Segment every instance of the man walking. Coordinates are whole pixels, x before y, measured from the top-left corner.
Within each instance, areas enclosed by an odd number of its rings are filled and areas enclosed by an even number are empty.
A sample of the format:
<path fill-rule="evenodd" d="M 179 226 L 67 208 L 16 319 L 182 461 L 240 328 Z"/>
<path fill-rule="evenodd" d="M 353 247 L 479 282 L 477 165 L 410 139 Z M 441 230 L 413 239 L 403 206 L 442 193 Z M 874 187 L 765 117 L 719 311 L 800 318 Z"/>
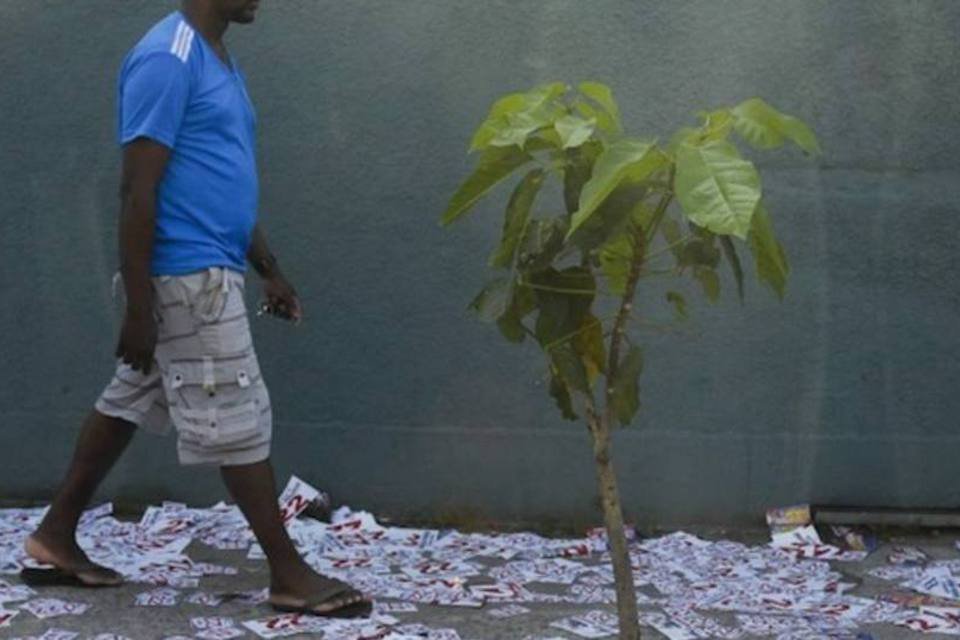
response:
<path fill-rule="evenodd" d="M 119 367 L 83 425 L 65 481 L 38 529 L 26 540 L 26 553 L 41 563 L 53 565 L 61 579 L 85 586 L 119 585 L 122 576 L 89 560 L 74 538 L 78 521 L 95 490 L 131 440 L 136 427 L 164 433 L 174 427 L 181 464 L 217 464 L 227 488 L 245 516 L 267 556 L 271 573 L 270 602 L 277 609 L 329 615 L 367 615 L 371 603 L 347 584 L 315 573 L 301 558 L 282 524 L 269 454 L 272 424 L 270 401 L 253 348 L 243 296 L 246 260 L 262 278 L 266 300 L 277 315 L 298 322 L 303 314 L 296 293 L 281 272 L 257 223 L 258 182 L 254 151 L 255 115 L 242 75 L 221 40 L 230 23 L 253 23 L 259 0 L 184 0 L 182 8 L 157 23 L 125 57 L 119 80 L 119 140 L 123 149 L 119 238 L 126 311 L 116 351 Z"/>

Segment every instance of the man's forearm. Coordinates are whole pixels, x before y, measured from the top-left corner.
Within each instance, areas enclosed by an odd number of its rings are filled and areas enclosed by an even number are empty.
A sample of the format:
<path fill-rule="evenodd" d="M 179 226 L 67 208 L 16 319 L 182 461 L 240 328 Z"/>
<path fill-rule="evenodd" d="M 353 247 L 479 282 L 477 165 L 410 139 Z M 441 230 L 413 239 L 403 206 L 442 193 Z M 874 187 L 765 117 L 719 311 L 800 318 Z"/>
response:
<path fill-rule="evenodd" d="M 258 223 L 254 228 L 250 245 L 247 254 L 247 258 L 253 267 L 262 278 L 269 278 L 279 274 L 279 268 L 276 258 L 270 251 L 264 234 Z"/>
<path fill-rule="evenodd" d="M 130 315 L 150 313 L 153 307 L 153 298 L 150 280 L 155 221 L 156 199 L 155 189 L 144 185 L 131 185 L 123 187 L 119 230 L 120 268 L 126 292 L 127 310 Z"/>

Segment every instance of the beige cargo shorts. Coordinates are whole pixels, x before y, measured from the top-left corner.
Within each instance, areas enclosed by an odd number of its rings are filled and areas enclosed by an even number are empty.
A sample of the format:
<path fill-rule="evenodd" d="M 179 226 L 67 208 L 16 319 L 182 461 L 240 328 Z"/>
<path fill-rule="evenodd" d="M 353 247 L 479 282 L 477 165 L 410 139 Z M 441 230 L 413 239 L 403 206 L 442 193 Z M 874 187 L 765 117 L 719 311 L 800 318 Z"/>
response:
<path fill-rule="evenodd" d="M 272 428 L 272 415 L 269 394 L 263 380 L 252 342 L 244 299 L 244 275 L 229 269 L 217 267 L 181 276 L 153 276 L 154 312 L 159 327 L 153 365 L 148 375 L 119 360 L 114 377 L 96 401 L 95 408 L 102 414 L 127 420 L 150 432 L 167 435 L 173 426 L 177 434 L 178 457 L 181 464 L 243 465 L 262 461 L 269 457 Z M 114 278 L 114 298 L 121 282 L 119 272 Z"/>

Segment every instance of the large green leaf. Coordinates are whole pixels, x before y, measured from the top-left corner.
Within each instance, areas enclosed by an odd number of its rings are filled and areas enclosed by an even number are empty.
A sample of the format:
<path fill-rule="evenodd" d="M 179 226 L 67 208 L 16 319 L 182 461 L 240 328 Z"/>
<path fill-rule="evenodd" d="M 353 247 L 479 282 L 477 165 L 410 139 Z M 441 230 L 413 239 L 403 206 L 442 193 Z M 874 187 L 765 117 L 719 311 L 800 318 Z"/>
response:
<path fill-rule="evenodd" d="M 670 217 L 664 217 L 660 224 L 660 232 L 670 249 L 669 249 L 679 264 L 683 250 L 683 238 L 680 227 L 676 221 Z"/>
<path fill-rule="evenodd" d="M 625 293 L 630 267 L 634 254 L 633 241 L 628 233 L 622 233 L 603 246 L 598 254 L 601 268 L 607 281 L 610 292 L 620 297 Z"/>
<path fill-rule="evenodd" d="M 509 267 L 512 263 L 515 252 L 529 219 L 532 205 L 544 181 L 545 173 L 540 169 L 534 169 L 525 176 L 514 190 L 506 209 L 502 237 L 499 247 L 490 258 L 489 262 L 491 266 L 496 268 Z"/>
<path fill-rule="evenodd" d="M 569 388 L 587 394 L 590 390 L 590 385 L 586 368 L 582 359 L 570 341 L 566 341 L 550 348 L 547 354 L 552 365 Z"/>
<path fill-rule="evenodd" d="M 448 225 L 464 214 L 492 188 L 519 168 L 525 165 L 533 159 L 530 155 L 514 147 L 507 148 L 493 148 L 483 153 L 475 170 L 461 185 L 455 193 L 441 219 L 442 225 Z"/>
<path fill-rule="evenodd" d="M 579 330 L 572 339 L 572 343 L 575 350 L 579 355 L 584 365 L 587 375 L 589 384 L 592 386 L 598 375 L 605 370 L 605 349 L 602 324 L 599 319 L 589 312 L 583 319 Z"/>
<path fill-rule="evenodd" d="M 528 315 L 536 309 L 536 300 L 532 289 L 527 286 L 513 286 L 511 294 L 505 310 L 497 320 L 497 325 L 502 335 L 510 342 L 519 343 L 525 339 L 527 331 L 522 321 Z"/>
<path fill-rule="evenodd" d="M 694 266 L 701 266 L 711 268 L 716 267 L 719 263 L 721 255 L 719 250 L 715 247 L 713 238 L 694 238 L 687 241 L 682 247 L 680 253 L 679 263 L 681 267 Z"/>
<path fill-rule="evenodd" d="M 548 348 L 552 345 L 569 341 L 582 326 L 584 319 L 588 314 L 595 294 L 596 284 L 593 276 L 589 269 L 577 266 L 565 269 L 561 271 L 551 268 L 539 273 L 531 274 L 531 282 L 539 311 L 535 331 L 538 341 L 543 348 Z"/>
<path fill-rule="evenodd" d="M 599 248 L 598 257 L 601 269 L 607 281 L 610 292 L 621 296 L 625 293 L 631 265 L 633 261 L 636 244 L 644 241 L 656 212 L 644 202 L 640 200 L 633 208 L 630 213 L 628 223 L 617 233 L 610 238 Z"/>
<path fill-rule="evenodd" d="M 561 145 L 563 149 L 577 147 L 585 143 L 592 135 L 596 126 L 596 118 L 585 119 L 572 115 L 567 115 L 555 121 L 554 126 L 557 133 L 560 137 Z"/>
<path fill-rule="evenodd" d="M 791 140 L 807 154 L 818 155 L 822 153 L 814 133 L 807 124 L 792 116 L 783 115 L 781 119 L 781 129 L 786 137 Z"/>
<path fill-rule="evenodd" d="M 503 314 L 506 309 L 510 294 L 510 283 L 507 278 L 501 277 L 490 281 L 475 297 L 467 307 L 471 310 L 476 312 L 483 321 L 492 322 Z"/>
<path fill-rule="evenodd" d="M 739 299 L 742 303 L 744 299 L 744 277 L 741 263 L 735 247 L 732 240 L 729 236 L 720 236 L 721 247 L 730 265 L 736 281 Z"/>
<path fill-rule="evenodd" d="M 562 248 L 566 229 L 565 222 L 561 217 L 547 220 L 539 219 L 530 220 L 525 229 L 518 249 L 517 268 L 524 271 L 533 272 L 541 271 L 549 266 Z"/>
<path fill-rule="evenodd" d="M 596 210 L 593 215 L 570 236 L 567 246 L 579 248 L 583 254 L 593 253 L 622 233 L 629 232 L 636 227 L 635 212 L 644 207 L 643 200 L 647 193 L 646 186 L 624 182 L 613 191 Z"/>
<path fill-rule="evenodd" d="M 510 113 L 514 113 L 524 109 L 527 101 L 526 93 L 512 93 L 501 98 L 494 103 L 487 118 L 476 131 L 471 141 L 470 152 L 486 148 L 492 140 L 507 123 L 505 116 Z"/>
<path fill-rule="evenodd" d="M 550 388 L 549 386 L 550 395 L 554 398 L 561 413 L 564 419 L 571 420 L 575 420 L 579 417 L 574 410 L 570 392 L 560 373 L 555 367 L 551 366 Z"/>
<path fill-rule="evenodd" d="M 688 127 L 680 127 L 671 137 L 665 149 L 670 156 L 675 156 L 678 149 L 682 144 L 697 144 L 702 131 L 699 129 Z"/>
<path fill-rule="evenodd" d="M 744 240 L 750 228 L 751 219 L 761 196 L 760 178 L 753 164 L 741 158 L 735 146 L 726 141 L 718 140 L 699 145 L 681 144 L 677 151 L 677 164 L 675 182 L 677 198 L 686 215 L 695 223 L 717 234 L 731 234 Z"/>
<path fill-rule="evenodd" d="M 518 146 L 523 148 L 533 133 L 541 129 L 547 128 L 546 133 L 553 132 L 553 126 L 556 120 L 563 115 L 564 111 L 559 105 L 549 104 L 532 111 L 505 115 L 506 122 L 489 142 L 489 146 L 496 147 Z M 550 146 L 556 146 L 555 142 Z M 531 150 L 530 146 L 525 149 Z"/>
<path fill-rule="evenodd" d="M 719 299 L 720 291 L 720 283 L 718 274 L 714 269 L 707 267 L 699 266 L 694 268 L 694 277 L 700 282 L 704 292 L 710 302 L 714 303 Z"/>
<path fill-rule="evenodd" d="M 609 130 L 612 133 L 616 133 L 622 130 L 619 108 L 613 96 L 611 89 L 606 85 L 596 82 L 583 82 L 577 87 L 583 94 L 600 105 L 610 121 L 604 128 Z"/>
<path fill-rule="evenodd" d="M 820 149 L 815 136 L 808 126 L 796 118 L 780 112 L 760 98 L 752 98 L 741 103 L 732 110 L 735 130 L 750 144 L 760 149 L 770 149 L 782 146 L 785 137 L 799 146 L 805 152 L 811 154 L 820 154 Z"/>
<path fill-rule="evenodd" d="M 649 175 L 661 167 L 664 160 L 662 153 L 657 149 L 654 143 L 628 139 L 623 139 L 609 146 L 598 158 L 594 166 L 590 180 L 584 186 L 580 195 L 579 209 L 572 217 L 568 237 L 589 219 L 603 202 L 629 173 L 633 180 L 643 175 Z"/>
<path fill-rule="evenodd" d="M 775 237 L 769 215 L 761 202 L 757 209 L 750 232 L 749 242 L 755 261 L 758 277 L 772 287 L 781 300 L 784 296 L 789 267 L 783 247 Z"/>
<path fill-rule="evenodd" d="M 619 133 L 619 129 L 612 116 L 603 109 L 583 99 L 579 99 L 572 102 L 572 106 L 583 118 L 595 120 L 597 129 L 611 138 L 615 138 Z"/>
<path fill-rule="evenodd" d="M 551 125 L 553 121 L 564 114 L 563 108 L 554 101 L 568 89 L 564 83 L 553 83 L 539 86 L 527 92 L 510 94 L 499 100 L 492 107 L 486 119 L 477 130 L 471 142 L 470 151 L 482 150 L 492 146 L 502 146 L 523 145 L 528 135 L 542 127 Z"/>
<path fill-rule="evenodd" d="M 571 148 L 564 151 L 564 204 L 568 214 L 573 214 L 578 208 L 580 195 L 583 187 L 590 178 L 595 161 L 603 150 L 603 144 L 598 141 L 592 141 L 575 148 Z"/>
<path fill-rule="evenodd" d="M 704 119 L 704 123 L 701 127 L 699 135 L 699 144 L 706 141 L 726 139 L 734 124 L 734 119 L 729 109 L 719 109 L 709 112 L 698 112 L 699 116 Z"/>
<path fill-rule="evenodd" d="M 642 352 L 639 347 L 632 346 L 620 363 L 614 383 L 612 400 L 614 411 L 618 420 L 623 427 L 631 422 L 639 407 L 638 384 L 643 365 Z"/>

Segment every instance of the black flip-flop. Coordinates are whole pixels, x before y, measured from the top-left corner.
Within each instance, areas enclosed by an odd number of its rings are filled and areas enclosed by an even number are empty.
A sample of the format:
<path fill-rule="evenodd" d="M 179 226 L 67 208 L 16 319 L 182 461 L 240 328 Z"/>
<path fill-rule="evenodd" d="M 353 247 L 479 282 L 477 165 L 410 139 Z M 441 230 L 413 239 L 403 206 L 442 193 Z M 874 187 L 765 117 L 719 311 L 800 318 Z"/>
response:
<path fill-rule="evenodd" d="M 270 603 L 275 610 L 284 613 L 294 613 L 333 618 L 349 618 L 368 617 L 372 612 L 372 602 L 364 600 L 345 605 L 329 611 L 317 611 L 316 607 L 335 599 L 339 599 L 348 595 L 362 595 L 362 593 L 346 584 L 342 583 L 312 597 L 301 605 L 289 605 Z"/>
<path fill-rule="evenodd" d="M 21 570 L 19 577 L 24 584 L 31 587 L 41 587 L 64 586 L 87 588 L 103 588 L 120 586 L 123 582 L 111 583 L 90 582 L 80 578 L 78 574 L 69 572 L 59 568 L 36 568 L 28 567 Z"/>

